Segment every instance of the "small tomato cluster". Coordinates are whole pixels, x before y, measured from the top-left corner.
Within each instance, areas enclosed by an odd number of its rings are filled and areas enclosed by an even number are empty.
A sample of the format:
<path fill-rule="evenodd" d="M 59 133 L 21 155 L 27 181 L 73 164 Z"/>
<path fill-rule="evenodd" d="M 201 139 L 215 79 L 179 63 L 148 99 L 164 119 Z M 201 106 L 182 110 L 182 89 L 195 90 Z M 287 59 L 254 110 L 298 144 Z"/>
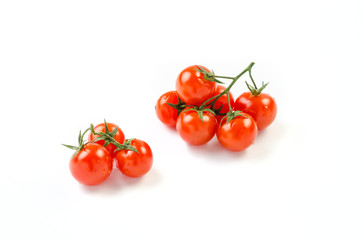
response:
<path fill-rule="evenodd" d="M 256 138 L 258 131 L 267 127 L 274 121 L 277 111 L 277 107 L 273 98 L 269 95 L 262 92 L 268 84 L 262 83 L 262 87 L 258 89 L 250 72 L 254 64 L 253 61 L 248 67 L 235 77 L 219 76 L 205 67 L 199 65 L 195 65 L 185 68 L 178 76 L 176 80 L 176 91 L 170 91 L 165 93 L 158 99 L 155 107 L 156 113 L 160 121 L 171 128 L 175 128 L 183 140 L 192 145 L 203 145 L 210 141 L 216 133 L 219 142 L 224 147 L 232 151 L 242 151 L 251 145 Z M 253 86 L 245 82 L 249 90 L 240 95 L 235 101 L 230 91 L 231 88 L 244 73 L 249 73 Z M 228 87 L 223 86 L 219 78 L 228 79 L 232 80 Z"/>
<path fill-rule="evenodd" d="M 79 146 L 63 145 L 75 151 L 69 163 L 71 173 L 78 182 L 87 185 L 96 185 L 101 183 L 107 179 L 113 169 L 113 162 L 115 161 L 118 169 L 125 175 L 129 177 L 140 177 L 146 174 L 151 169 L 153 162 L 153 157 L 151 149 L 147 143 L 138 139 L 129 139 L 125 140 L 125 136 L 122 130 L 117 125 L 105 122 L 94 127 L 93 124 L 82 134 L 82 132 L 79 133 L 78 142 Z M 83 140 L 86 132 L 90 131 L 87 143 Z"/>

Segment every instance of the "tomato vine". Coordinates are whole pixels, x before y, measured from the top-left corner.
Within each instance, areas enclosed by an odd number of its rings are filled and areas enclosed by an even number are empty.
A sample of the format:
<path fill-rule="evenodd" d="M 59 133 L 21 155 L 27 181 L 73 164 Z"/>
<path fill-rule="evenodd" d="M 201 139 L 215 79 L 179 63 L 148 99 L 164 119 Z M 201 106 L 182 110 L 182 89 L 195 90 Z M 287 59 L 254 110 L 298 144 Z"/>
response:
<path fill-rule="evenodd" d="M 116 139 L 115 141 L 114 137 L 118 130 L 117 126 L 111 133 L 109 130 L 106 120 L 104 120 L 105 128 L 105 132 L 95 132 L 94 125 L 90 123 L 90 127 L 83 132 L 83 135 L 81 131 L 79 132 L 78 141 L 78 146 L 63 144 L 62 145 L 70 149 L 75 150 L 75 152 L 72 157 L 73 157 L 80 151 L 84 148 L 86 144 L 91 143 L 96 143 L 99 141 L 104 140 L 105 142 L 103 146 L 106 147 L 111 143 L 115 145 L 117 147 L 114 152 L 121 150 L 130 150 L 139 153 L 136 148 L 135 148 L 130 144 L 133 139 L 128 139 L 123 143 L 119 143 Z M 85 142 L 84 139 L 85 134 L 89 131 L 91 131 L 91 133 L 99 136 L 94 139 L 90 141 Z"/>

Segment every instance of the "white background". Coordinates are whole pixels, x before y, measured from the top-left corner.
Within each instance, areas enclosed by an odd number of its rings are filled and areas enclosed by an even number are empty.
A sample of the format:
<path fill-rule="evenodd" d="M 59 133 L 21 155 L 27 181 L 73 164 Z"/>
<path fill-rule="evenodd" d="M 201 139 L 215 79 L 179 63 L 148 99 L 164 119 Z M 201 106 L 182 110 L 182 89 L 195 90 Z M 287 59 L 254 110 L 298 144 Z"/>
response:
<path fill-rule="evenodd" d="M 362 83 L 362 4 L 360 0 L 330 1 L 317 0 L 295 1 L 130 1 L 13 1 L 0 2 L 0 58 L 1 104 L 0 239 L 254 239 L 362 239 L 362 195 L 361 116 L 362 102 L 360 94 Z M 155 115 L 154 106 L 158 97 L 165 92 L 174 89 L 176 76 L 185 67 L 195 64 L 204 65 L 221 75 L 235 76 L 252 61 L 256 63 L 253 70 L 256 83 L 271 82 L 265 91 L 274 97 L 278 105 L 278 114 L 274 124 L 259 134 L 255 144 L 242 153 L 233 153 L 222 149 L 215 138 L 205 146 L 189 147 L 176 133 L 160 123 Z M 78 131 L 105 119 L 120 126 L 127 138 L 135 137 L 147 141 L 154 152 L 154 168 L 142 179 L 128 179 L 115 170 L 107 181 L 97 187 L 86 187 L 79 184 L 70 175 L 68 163 L 72 153 L 60 143 L 76 144 Z M 245 91 L 244 76 L 232 89 L 235 96 Z"/>

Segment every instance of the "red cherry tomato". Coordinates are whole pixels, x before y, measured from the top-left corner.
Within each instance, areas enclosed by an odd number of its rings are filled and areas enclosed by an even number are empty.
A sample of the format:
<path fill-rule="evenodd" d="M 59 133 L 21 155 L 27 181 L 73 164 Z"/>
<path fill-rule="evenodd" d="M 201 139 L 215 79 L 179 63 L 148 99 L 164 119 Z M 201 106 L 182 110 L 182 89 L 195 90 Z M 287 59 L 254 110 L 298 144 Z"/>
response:
<path fill-rule="evenodd" d="M 85 147 L 81 150 L 71 159 L 69 164 L 71 173 L 76 180 L 81 183 L 85 185 L 96 185 L 102 182 L 107 179 L 110 174 L 113 167 L 113 160 L 110 154 L 106 148 L 98 144 L 94 143 L 89 143 L 84 146 Z"/>
<path fill-rule="evenodd" d="M 140 177 L 144 175 L 151 169 L 153 162 L 153 155 L 151 149 L 147 143 L 141 140 L 135 139 L 131 141 L 131 145 L 136 148 L 139 153 L 137 153 L 131 150 L 121 150 L 117 151 L 115 155 L 116 163 L 117 168 L 125 175 L 131 177 Z"/>
<path fill-rule="evenodd" d="M 112 123 L 107 123 L 107 126 L 109 130 L 109 132 L 112 132 L 117 126 L 118 128 L 118 130 L 114 137 L 115 140 L 121 144 L 123 144 L 125 137 L 123 131 L 116 125 Z M 105 132 L 105 124 L 103 123 L 100 124 L 94 127 L 95 132 Z M 112 144 L 108 144 L 106 148 L 111 154 L 113 158 L 114 156 L 114 151 L 116 150 L 116 146 Z M 91 141 L 98 137 L 100 135 L 94 135 L 91 133 L 90 132 L 88 139 L 88 141 Z M 104 140 L 99 140 L 101 141 L 97 141 L 96 143 L 103 146 L 105 142 Z"/>
<path fill-rule="evenodd" d="M 204 74 L 198 71 L 199 67 L 195 65 L 192 66 L 188 67 L 181 72 L 177 78 L 176 83 L 176 89 L 177 93 L 182 101 L 189 105 L 201 105 L 205 101 L 211 97 L 212 97 L 215 91 L 216 87 L 216 82 L 209 81 L 204 78 Z M 207 68 L 200 66 L 201 67 L 208 72 L 211 72 Z"/>
<path fill-rule="evenodd" d="M 176 129 L 179 134 L 183 140 L 192 145 L 201 145 L 206 143 L 212 139 L 215 134 L 217 127 L 217 122 L 216 117 L 211 113 L 204 110 L 202 114 L 203 120 L 201 120 L 196 110 L 184 111 L 188 109 L 187 107 L 183 112 L 181 112 L 177 120 Z"/>
<path fill-rule="evenodd" d="M 232 151 L 241 151 L 245 149 L 251 145 L 254 141 L 257 135 L 258 130 L 255 122 L 251 116 L 247 114 L 242 113 L 246 118 L 241 116 L 237 116 L 228 123 L 227 122 L 227 116 L 223 119 L 217 131 L 217 137 L 222 146 Z"/>
<path fill-rule="evenodd" d="M 261 93 L 255 97 L 251 92 L 245 92 L 238 97 L 235 102 L 234 109 L 242 111 L 252 116 L 258 126 L 258 130 L 261 130 L 269 126 L 274 120 L 276 116 L 277 112 L 277 106 L 273 98 L 269 95 L 265 93 Z"/>
<path fill-rule="evenodd" d="M 228 95 L 224 94 L 215 102 L 215 106 L 214 104 L 216 110 L 220 108 L 222 106 L 220 113 L 221 113 L 225 114 L 229 112 L 229 107 L 228 103 L 227 96 Z M 227 88 L 222 85 L 220 85 L 218 84 L 215 92 L 213 96 L 215 96 L 219 94 L 225 90 Z M 233 109 L 234 106 L 234 99 L 232 94 L 229 90 L 230 102 L 230 104 Z M 220 123 L 221 119 L 226 115 L 217 115 L 216 117 L 219 123 Z"/>
<path fill-rule="evenodd" d="M 177 109 L 173 108 L 166 103 L 177 104 L 178 102 L 178 98 L 176 92 L 177 91 L 169 91 L 160 96 L 156 104 L 155 109 L 157 116 L 161 122 L 162 122 L 166 125 L 173 128 L 176 126 L 177 117 L 178 113 Z"/>

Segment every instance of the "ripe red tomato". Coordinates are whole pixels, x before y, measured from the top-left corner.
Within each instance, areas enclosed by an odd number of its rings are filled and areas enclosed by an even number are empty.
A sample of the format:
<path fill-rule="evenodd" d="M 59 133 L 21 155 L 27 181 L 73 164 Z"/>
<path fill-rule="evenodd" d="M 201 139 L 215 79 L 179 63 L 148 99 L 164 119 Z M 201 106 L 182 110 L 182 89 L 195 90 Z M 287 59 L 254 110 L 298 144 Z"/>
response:
<path fill-rule="evenodd" d="M 254 141 L 257 135 L 258 130 L 255 122 L 251 116 L 247 114 L 242 113 L 246 118 L 242 116 L 237 116 L 228 123 L 227 122 L 227 116 L 223 119 L 217 131 L 217 137 L 222 146 L 232 151 L 241 151 L 245 149 L 251 145 Z"/>
<path fill-rule="evenodd" d="M 123 131 L 116 125 L 112 123 L 107 123 L 107 126 L 109 130 L 109 132 L 112 132 L 117 126 L 118 128 L 116 135 L 115 133 L 114 139 L 121 144 L 123 144 L 125 137 Z M 94 127 L 95 132 L 105 132 L 105 124 L 103 123 L 100 124 Z M 117 147 L 116 146 L 112 144 L 108 144 L 106 148 L 111 154 L 113 158 L 114 156 L 114 151 L 115 151 Z M 95 135 L 91 133 L 90 132 L 88 139 L 88 141 L 91 141 L 98 137 L 100 135 Z M 103 140 L 101 140 L 96 142 L 98 144 L 104 146 L 105 141 Z"/>
<path fill-rule="evenodd" d="M 110 174 L 113 167 L 113 160 L 110 154 L 106 148 L 98 144 L 94 143 L 89 143 L 84 146 L 85 147 L 81 150 L 71 159 L 69 164 L 71 173 L 76 180 L 81 183 L 87 185 L 96 185 L 102 182 L 107 179 Z"/>
<path fill-rule="evenodd" d="M 198 71 L 199 67 L 195 65 L 188 67 L 181 72 L 177 78 L 176 83 L 176 89 L 177 93 L 183 102 L 189 105 L 201 105 L 205 101 L 211 97 L 212 97 L 215 91 L 216 87 L 216 83 L 212 81 L 207 80 L 204 78 L 204 74 Z M 204 67 L 200 66 L 201 67 L 208 72 L 212 72 Z"/>
<path fill-rule="evenodd" d="M 178 117 L 176 127 L 177 131 L 183 140 L 192 145 L 201 145 L 206 143 L 212 139 L 215 134 L 217 127 L 217 121 L 215 116 L 211 112 L 203 111 L 202 114 L 203 120 L 201 120 L 196 110 L 184 111 L 188 109 L 187 107 Z"/>
<path fill-rule="evenodd" d="M 137 139 L 133 139 L 131 142 L 131 146 L 135 147 L 139 153 L 135 152 L 131 150 L 121 150 L 117 151 L 115 155 L 116 163 L 117 168 L 125 175 L 131 177 L 140 177 L 144 175 L 151 169 L 153 162 L 153 155 L 151 149 L 147 143 L 141 140 Z"/>
<path fill-rule="evenodd" d="M 228 103 L 227 96 L 228 95 L 224 94 L 215 102 L 215 106 L 214 104 L 216 110 L 220 108 L 222 106 L 221 110 L 218 112 L 225 114 L 229 112 L 229 107 Z M 217 87 L 215 92 L 213 96 L 215 96 L 219 94 L 225 90 L 227 88 L 222 85 L 217 84 Z M 230 104 L 233 109 L 234 106 L 234 99 L 232 94 L 229 90 L 230 102 Z M 216 117 L 219 123 L 220 123 L 221 119 L 226 115 L 217 115 Z"/>
<path fill-rule="evenodd" d="M 161 122 L 162 122 L 166 125 L 173 128 L 177 125 L 176 124 L 178 113 L 177 109 L 173 108 L 166 103 L 177 104 L 178 102 L 178 98 L 176 92 L 177 91 L 169 91 L 160 96 L 156 104 L 155 109 L 157 116 Z"/>
<path fill-rule="evenodd" d="M 273 98 L 269 95 L 265 93 L 261 93 L 255 97 L 251 92 L 245 92 L 237 98 L 235 102 L 234 109 L 242 111 L 252 116 L 258 126 L 258 130 L 261 130 L 269 126 L 274 120 L 276 116 L 277 112 L 277 106 Z"/>

